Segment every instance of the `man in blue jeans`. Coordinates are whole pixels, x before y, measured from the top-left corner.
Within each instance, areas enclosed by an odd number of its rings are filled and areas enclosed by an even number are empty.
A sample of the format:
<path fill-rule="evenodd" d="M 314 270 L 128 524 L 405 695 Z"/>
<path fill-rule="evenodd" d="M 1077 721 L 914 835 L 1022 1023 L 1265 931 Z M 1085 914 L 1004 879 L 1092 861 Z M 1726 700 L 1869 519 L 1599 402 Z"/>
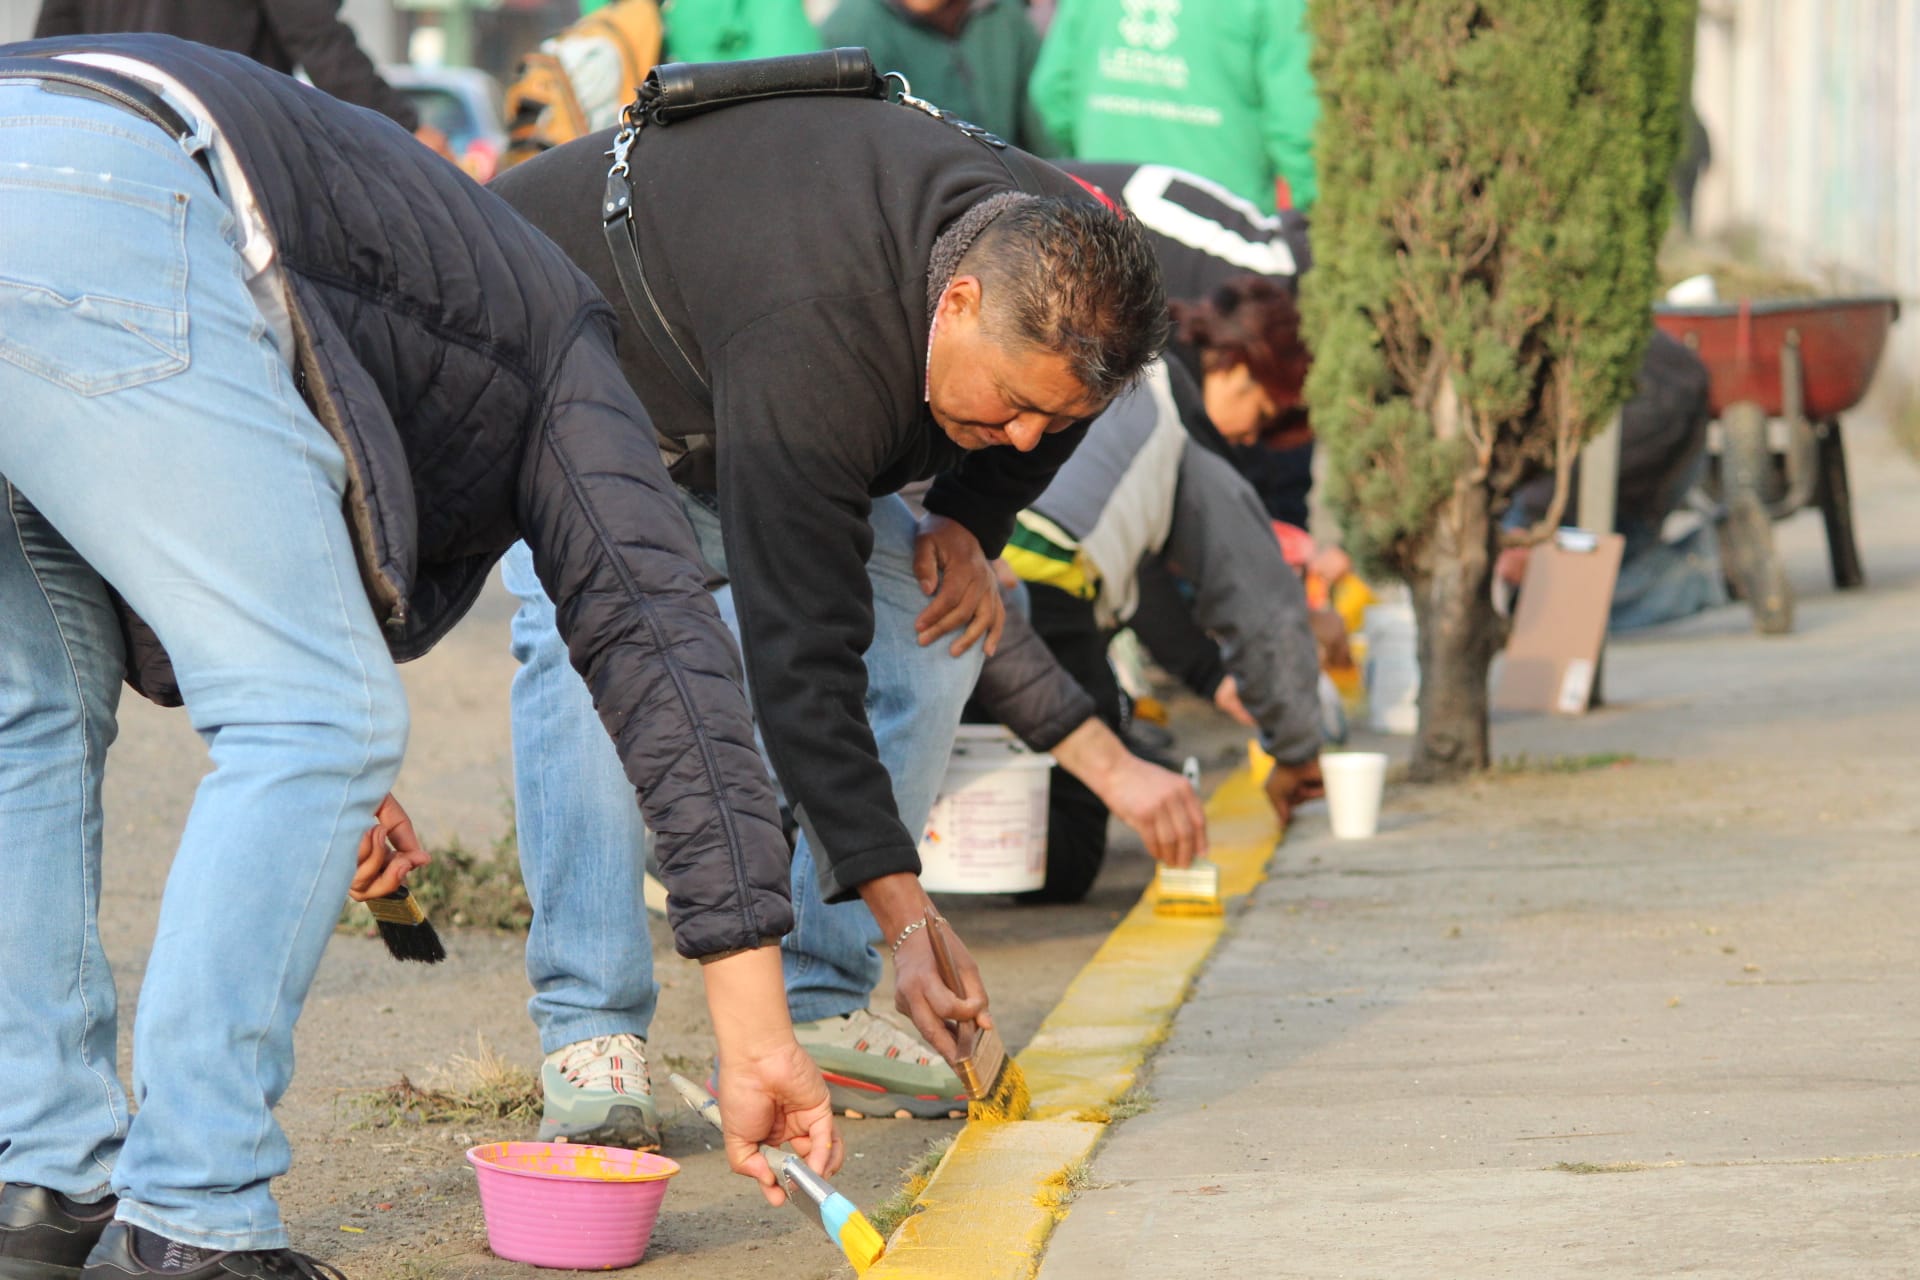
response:
<path fill-rule="evenodd" d="M 984 647 L 994 648 L 1003 612 L 988 562 L 1098 413 L 1158 350 L 1168 329 L 1158 273 L 1143 233 L 1060 172 L 911 107 L 873 99 L 798 98 L 737 104 L 641 130 L 620 163 L 630 172 L 632 235 L 645 289 L 627 290 L 604 233 L 611 132 L 581 138 L 507 171 L 492 187 L 563 247 L 622 313 L 621 367 L 648 407 L 742 648 L 762 744 L 800 833 L 792 867 L 797 926 L 782 946 L 790 1011 L 840 1110 L 946 1116 L 966 1103 L 946 1063 L 953 1019 L 990 1020 L 985 989 L 963 944 L 952 939 L 961 991 L 940 980 L 923 921 L 932 910 L 918 880 L 917 843 Z M 528 959 L 546 1064 L 544 1133 L 647 1146 L 659 1140 L 644 1053 L 654 994 L 637 881 L 641 823 L 592 741 L 577 681 L 562 666 L 548 607 L 521 571 L 509 578 L 525 603 L 516 624 L 515 748 L 521 851 L 536 918 Z M 882 945 L 894 960 L 896 1003 L 911 1029 L 867 1008 L 883 968 Z M 917 525 L 894 493 L 927 478 L 926 515 Z"/>
<path fill-rule="evenodd" d="M 523 602 L 513 622 L 513 652 L 522 665 L 512 684 L 516 814 L 522 864 L 535 914 L 527 946 L 527 971 L 535 992 L 529 1006 L 547 1056 L 541 1071 L 545 1101 L 541 1137 L 655 1147 L 660 1141 L 644 1046 L 658 997 L 639 878 L 650 836 L 555 628 L 553 608 L 538 585 L 525 547 L 516 547 L 503 561 L 504 582 Z M 944 1116 L 965 1110 L 966 1098 L 950 1068 L 907 1028 L 867 1005 L 883 971 L 877 925 L 865 904 L 823 902 L 813 841 L 803 830 L 797 837 L 792 872 L 796 927 L 782 943 L 786 992 L 797 1036 L 823 1070 L 836 1110 L 868 1115 Z M 866 710 L 903 824 L 921 830 L 941 781 L 959 718 L 979 673 L 982 645 L 958 655 L 915 643 L 913 621 L 928 601 L 913 573 L 915 518 L 900 497 L 878 499 L 869 520 L 875 539 L 867 570 L 874 598 L 875 638 L 865 657 L 869 680 Z M 717 515 L 690 495 L 684 501 L 705 559 L 723 574 L 726 561 Z M 723 617 L 737 636 L 739 620 L 733 589 L 723 585 L 714 592 Z"/>
<path fill-rule="evenodd" d="M 791 1140 L 824 1172 L 839 1160 L 825 1084 L 791 1035 L 774 941 L 791 927 L 787 852 L 774 795 L 756 753 L 735 649 L 704 587 L 695 541 L 660 460 L 646 413 L 619 373 L 605 301 L 534 228 L 394 125 L 235 55 L 157 35 L 33 42 L 0 49 L 0 783 L 0 875 L 9 919 L 0 932 L 0 1276 L 7 1280 L 259 1280 L 323 1274 L 290 1244 L 269 1186 L 292 1156 L 272 1109 L 291 1081 L 294 1026 L 407 739 L 407 709 L 394 661 L 421 655 L 463 615 L 500 554 L 523 537 L 588 687 L 661 839 L 661 871 L 677 898 L 677 947 L 701 963 L 718 1041 L 729 1163 L 782 1199 L 758 1144 Z M 186 708 L 212 757 L 174 856 L 134 1024 L 136 1115 L 116 1071 L 117 998 L 99 932 L 103 776 L 123 675 L 150 698 Z"/>

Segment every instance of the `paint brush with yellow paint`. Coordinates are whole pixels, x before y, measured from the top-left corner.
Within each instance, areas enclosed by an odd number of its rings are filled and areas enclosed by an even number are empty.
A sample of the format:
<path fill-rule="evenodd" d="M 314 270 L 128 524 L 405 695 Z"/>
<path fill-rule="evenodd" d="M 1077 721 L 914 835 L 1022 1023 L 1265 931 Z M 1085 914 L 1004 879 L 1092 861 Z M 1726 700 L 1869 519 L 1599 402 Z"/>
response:
<path fill-rule="evenodd" d="M 1224 914 L 1220 885 L 1220 868 L 1215 862 L 1202 858 L 1185 868 L 1174 868 L 1163 865 L 1157 868 L 1154 883 L 1155 913 L 1166 916 L 1218 916 Z M 1188 756 L 1181 771 L 1196 792 L 1200 791 L 1200 768 L 1197 758 Z"/>
<path fill-rule="evenodd" d="M 967 1090 L 970 1100 L 968 1111 L 970 1120 L 1024 1120 L 1031 1107 L 1031 1092 L 1020 1066 L 1008 1056 L 997 1030 L 962 1021 L 953 1028 L 959 1054 L 948 1062 Z M 956 995 L 966 994 L 944 935 L 946 921 L 930 910 L 925 924 L 941 980 Z"/>
<path fill-rule="evenodd" d="M 797 1155 L 763 1143 L 760 1151 L 778 1177 L 791 1204 L 808 1214 L 841 1249 L 858 1276 L 862 1275 L 880 1259 L 885 1250 L 885 1240 L 857 1208 L 822 1176 L 816 1173 Z M 722 1129 L 722 1116 L 716 1099 L 704 1087 L 675 1072 L 668 1079 L 683 1099 L 716 1129 Z"/>

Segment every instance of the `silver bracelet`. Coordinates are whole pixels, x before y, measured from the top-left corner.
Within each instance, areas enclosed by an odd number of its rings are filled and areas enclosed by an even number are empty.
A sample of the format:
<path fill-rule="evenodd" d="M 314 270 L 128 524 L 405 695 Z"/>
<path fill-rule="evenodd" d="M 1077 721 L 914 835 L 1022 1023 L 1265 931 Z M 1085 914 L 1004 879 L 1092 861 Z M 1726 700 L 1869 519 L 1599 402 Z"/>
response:
<path fill-rule="evenodd" d="M 900 948 L 913 933 L 925 927 L 931 923 L 945 924 L 944 918 L 930 914 L 907 925 L 903 929 L 892 942 L 890 954 L 896 957 Z"/>

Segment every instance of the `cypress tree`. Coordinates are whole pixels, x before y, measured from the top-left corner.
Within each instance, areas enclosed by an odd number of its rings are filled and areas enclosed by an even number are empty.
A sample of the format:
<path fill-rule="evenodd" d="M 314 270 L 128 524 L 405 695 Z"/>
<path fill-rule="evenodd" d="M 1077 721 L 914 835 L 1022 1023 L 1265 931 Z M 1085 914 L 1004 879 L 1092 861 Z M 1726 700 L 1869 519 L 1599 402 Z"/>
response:
<path fill-rule="evenodd" d="M 1313 0 L 1310 11 L 1321 113 L 1317 148 L 1320 194 L 1314 217 L 1314 269 L 1303 280 L 1304 333 L 1316 357 L 1306 392 L 1330 465 L 1329 497 L 1360 560 L 1405 579 L 1415 602 L 1422 683 L 1413 775 L 1430 779 L 1484 767 L 1488 761 L 1487 672 L 1500 635 L 1489 592 L 1501 517 L 1512 491 L 1532 467 L 1553 468 L 1558 496 L 1538 536 L 1557 523 L 1577 448 L 1628 397 L 1649 330 L 1657 248 L 1668 223 L 1669 179 L 1678 152 L 1691 69 L 1695 0 Z"/>

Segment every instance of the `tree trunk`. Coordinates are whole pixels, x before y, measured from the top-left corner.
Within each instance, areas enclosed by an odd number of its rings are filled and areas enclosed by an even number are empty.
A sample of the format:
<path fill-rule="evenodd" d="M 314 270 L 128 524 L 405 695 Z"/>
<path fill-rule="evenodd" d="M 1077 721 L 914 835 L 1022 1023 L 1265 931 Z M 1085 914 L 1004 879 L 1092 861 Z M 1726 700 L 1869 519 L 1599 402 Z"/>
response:
<path fill-rule="evenodd" d="M 1494 528 L 1485 487 L 1463 476 L 1438 514 L 1432 532 L 1408 577 L 1417 623 L 1420 676 L 1419 723 L 1409 775 L 1418 782 L 1457 777 L 1487 767 L 1490 761 L 1488 718 L 1488 672 L 1498 633 L 1490 596 Z"/>

